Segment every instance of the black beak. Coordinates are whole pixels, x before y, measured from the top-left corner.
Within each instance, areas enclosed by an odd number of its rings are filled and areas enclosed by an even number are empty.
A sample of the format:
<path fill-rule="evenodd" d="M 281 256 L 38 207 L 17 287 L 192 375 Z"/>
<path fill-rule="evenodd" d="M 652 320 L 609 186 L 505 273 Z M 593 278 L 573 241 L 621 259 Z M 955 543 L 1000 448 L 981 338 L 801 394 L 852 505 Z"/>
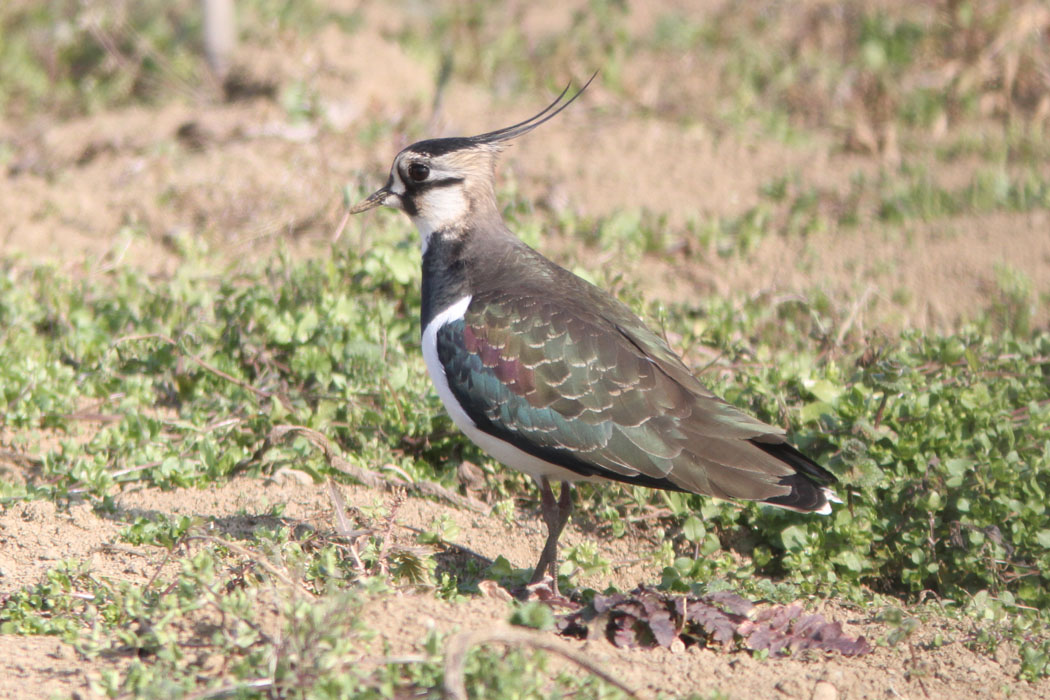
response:
<path fill-rule="evenodd" d="M 387 198 L 392 194 L 387 186 L 378 190 L 365 199 L 349 209 L 348 214 L 352 215 L 363 212 L 384 204 Z"/>

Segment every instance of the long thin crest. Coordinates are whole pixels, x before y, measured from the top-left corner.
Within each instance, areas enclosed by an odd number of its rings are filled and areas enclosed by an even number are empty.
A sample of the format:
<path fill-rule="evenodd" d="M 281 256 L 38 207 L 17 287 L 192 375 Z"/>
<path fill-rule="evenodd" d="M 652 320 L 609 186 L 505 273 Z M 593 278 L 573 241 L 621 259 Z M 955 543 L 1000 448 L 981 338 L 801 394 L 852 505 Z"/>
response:
<path fill-rule="evenodd" d="M 470 137 L 467 140 L 473 143 L 482 143 L 491 144 L 511 140 L 529 132 L 558 115 L 581 95 L 593 81 L 598 74 L 596 70 L 585 84 L 571 97 L 562 104 L 562 100 L 569 91 L 571 86 L 571 81 L 554 101 L 539 113 L 519 123 L 487 133 Z"/>

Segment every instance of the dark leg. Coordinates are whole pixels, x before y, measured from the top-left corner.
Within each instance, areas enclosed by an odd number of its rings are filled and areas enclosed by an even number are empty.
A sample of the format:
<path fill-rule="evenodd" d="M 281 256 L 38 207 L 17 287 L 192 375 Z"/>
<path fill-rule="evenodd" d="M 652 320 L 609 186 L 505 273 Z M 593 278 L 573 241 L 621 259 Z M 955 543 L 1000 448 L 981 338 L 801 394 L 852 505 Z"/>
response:
<path fill-rule="evenodd" d="M 557 547 L 558 539 L 569 517 L 572 507 L 570 483 L 562 482 L 559 496 L 556 500 L 553 491 L 547 478 L 543 477 L 539 482 L 541 497 L 541 511 L 548 530 L 548 536 L 539 561 L 536 566 L 530 585 L 539 582 L 548 571 L 553 579 L 553 592 L 558 595 L 557 566 Z"/>

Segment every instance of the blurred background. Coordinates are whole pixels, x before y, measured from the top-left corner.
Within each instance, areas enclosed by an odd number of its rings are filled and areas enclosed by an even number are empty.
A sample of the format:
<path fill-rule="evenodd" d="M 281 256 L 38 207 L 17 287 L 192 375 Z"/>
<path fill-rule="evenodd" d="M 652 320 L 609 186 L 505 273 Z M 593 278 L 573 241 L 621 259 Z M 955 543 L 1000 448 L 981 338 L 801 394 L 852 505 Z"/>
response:
<path fill-rule="evenodd" d="M 755 600 L 810 603 L 878 644 L 869 664 L 800 655 L 774 663 L 718 650 L 599 652 L 625 681 L 677 697 L 812 697 L 814 678 L 829 678 L 851 697 L 1050 697 L 1050 326 L 1050 4 L 1019 0 L 861 1 L 601 0 L 437 2 L 418 0 L 0 0 L 0 697 L 230 697 L 432 697 L 452 629 L 490 629 L 511 610 L 488 589 L 523 585 L 542 541 L 536 489 L 524 476 L 495 465 L 454 429 L 430 384 L 419 349 L 419 236 L 400 211 L 376 211 L 344 221 L 346 206 L 383 185 L 396 152 L 420 138 L 481 133 L 527 118 L 599 69 L 597 80 L 567 111 L 506 149 L 496 185 L 508 225 L 533 247 L 626 300 L 659 331 L 714 392 L 776 426 L 840 477 L 843 503 L 828 519 L 638 488 L 577 488 L 574 519 L 563 537 L 563 590 L 660 584 L 663 591 L 731 589 Z M 486 649 L 468 674 L 476 688 L 537 688 L 514 697 L 612 697 L 516 652 Z M 332 457 L 344 458 L 396 492 L 359 485 Z M 428 496 L 438 485 L 458 506 Z M 553 625 L 549 609 L 528 623 Z"/>
<path fill-rule="evenodd" d="M 482 132 L 519 120 L 543 107 L 566 83 L 602 71 L 581 103 L 510 150 L 503 171 L 502 192 L 534 213 L 545 251 L 571 265 L 584 251 L 633 275 L 629 260 L 639 259 L 668 275 L 648 275 L 647 298 L 767 292 L 824 296 L 864 323 L 948 330 L 991 309 L 995 326 L 1044 324 L 1050 287 L 1050 7 L 1044 2 L 942 0 L 934 2 L 717 2 L 578 0 L 567 2 L 378 2 L 329 0 L 6 0 L 0 11 L 0 234 L 4 254 L 76 264 L 124 262 L 169 273 L 193 246 L 206 246 L 210 260 L 236 266 L 279 243 L 308 255 L 324 249 L 337 231 L 344 202 L 377 187 L 397 150 L 421 137 Z"/>

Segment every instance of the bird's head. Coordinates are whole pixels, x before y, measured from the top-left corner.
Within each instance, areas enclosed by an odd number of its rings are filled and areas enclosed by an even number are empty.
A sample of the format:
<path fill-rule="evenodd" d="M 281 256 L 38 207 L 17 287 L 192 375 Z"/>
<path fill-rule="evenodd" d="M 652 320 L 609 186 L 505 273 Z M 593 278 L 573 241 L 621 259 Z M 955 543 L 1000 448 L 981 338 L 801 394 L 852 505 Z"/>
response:
<path fill-rule="evenodd" d="M 569 86 L 544 110 L 523 122 L 477 136 L 430 139 L 409 145 L 395 157 L 388 180 L 384 186 L 350 209 L 349 214 L 356 214 L 384 204 L 402 210 L 413 220 L 422 235 L 424 247 L 433 232 L 463 226 L 465 221 L 498 215 L 494 186 L 495 165 L 499 154 L 507 142 L 532 130 L 557 115 L 577 98 L 594 79 L 593 75 L 582 88 L 564 102 Z"/>

